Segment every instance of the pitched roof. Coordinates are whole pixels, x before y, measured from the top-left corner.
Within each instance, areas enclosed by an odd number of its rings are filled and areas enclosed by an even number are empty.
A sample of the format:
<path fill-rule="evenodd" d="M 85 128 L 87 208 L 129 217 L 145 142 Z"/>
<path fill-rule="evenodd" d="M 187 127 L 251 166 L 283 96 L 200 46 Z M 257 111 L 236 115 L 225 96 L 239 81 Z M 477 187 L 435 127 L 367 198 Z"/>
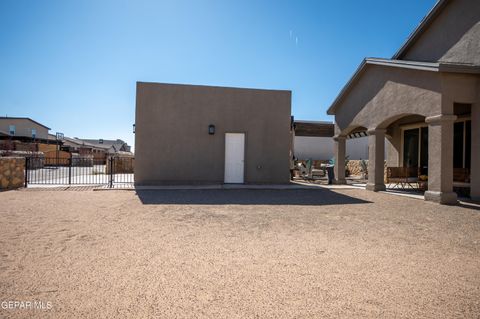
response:
<path fill-rule="evenodd" d="M 5 119 L 26 120 L 28 120 L 49 130 L 51 130 L 52 129 L 48 127 L 28 117 L 14 117 L 2 116 L 1 115 L 0 120 Z"/>
<path fill-rule="evenodd" d="M 109 149 L 111 147 L 107 145 L 101 145 L 103 144 L 96 145 L 86 142 L 83 140 L 75 138 L 65 137 L 64 136 L 64 140 L 65 142 L 75 144 L 81 146 L 85 146 L 95 148 Z"/>
<path fill-rule="evenodd" d="M 411 47 L 422 35 L 431 24 L 434 20 L 446 6 L 451 0 L 439 0 L 426 16 L 425 16 L 417 27 L 410 35 L 400 49 L 396 52 L 392 58 L 393 60 L 402 59 L 406 53 Z"/>
<path fill-rule="evenodd" d="M 377 58 L 366 58 L 361 63 L 351 78 L 342 89 L 337 97 L 327 111 L 327 114 L 334 115 L 334 112 L 339 103 L 364 72 L 368 65 L 375 65 L 400 68 L 407 69 L 411 69 L 424 71 L 439 72 L 464 73 L 473 74 L 480 74 L 480 67 L 475 65 L 455 63 L 420 62 L 416 61 L 396 60 Z"/>
<path fill-rule="evenodd" d="M 1 130 L 0 131 L 0 136 L 10 136 L 10 134 Z"/>
<path fill-rule="evenodd" d="M 84 141 L 97 147 L 102 147 L 111 148 L 115 151 L 117 152 L 121 150 L 123 146 L 127 144 L 126 142 L 120 139 L 114 140 L 106 140 L 102 139 L 102 143 L 100 143 L 100 139 L 81 139 Z"/>

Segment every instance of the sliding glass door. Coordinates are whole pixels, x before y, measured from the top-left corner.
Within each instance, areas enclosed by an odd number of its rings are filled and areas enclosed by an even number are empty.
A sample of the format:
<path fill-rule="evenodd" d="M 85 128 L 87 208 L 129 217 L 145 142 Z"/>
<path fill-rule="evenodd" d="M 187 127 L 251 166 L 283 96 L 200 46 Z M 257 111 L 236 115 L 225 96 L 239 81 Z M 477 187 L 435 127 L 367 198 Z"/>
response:
<path fill-rule="evenodd" d="M 404 131 L 404 135 L 403 164 L 404 167 L 418 167 L 419 157 L 419 129 L 410 129 Z"/>
<path fill-rule="evenodd" d="M 424 127 L 412 129 L 404 130 L 403 141 L 404 141 L 403 148 L 403 167 L 413 167 L 420 168 L 421 174 L 428 175 L 428 127 Z"/>
<path fill-rule="evenodd" d="M 403 167 L 418 167 L 423 175 L 428 175 L 428 127 L 419 127 L 421 128 L 405 129 L 403 132 Z M 459 168 L 470 169 L 471 147 L 471 120 L 464 120 L 454 123 L 454 133 L 453 138 L 454 142 L 453 163 L 453 168 Z"/>

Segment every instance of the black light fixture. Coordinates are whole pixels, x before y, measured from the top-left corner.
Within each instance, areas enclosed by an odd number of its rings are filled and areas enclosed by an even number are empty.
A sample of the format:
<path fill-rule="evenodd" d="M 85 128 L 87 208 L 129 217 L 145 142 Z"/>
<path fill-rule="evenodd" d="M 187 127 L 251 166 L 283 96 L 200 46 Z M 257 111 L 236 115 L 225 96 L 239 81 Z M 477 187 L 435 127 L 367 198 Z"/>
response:
<path fill-rule="evenodd" d="M 214 135 L 215 133 L 215 125 L 211 124 L 208 126 L 208 134 L 210 135 Z"/>
<path fill-rule="evenodd" d="M 135 124 L 133 124 L 133 133 L 135 133 Z"/>

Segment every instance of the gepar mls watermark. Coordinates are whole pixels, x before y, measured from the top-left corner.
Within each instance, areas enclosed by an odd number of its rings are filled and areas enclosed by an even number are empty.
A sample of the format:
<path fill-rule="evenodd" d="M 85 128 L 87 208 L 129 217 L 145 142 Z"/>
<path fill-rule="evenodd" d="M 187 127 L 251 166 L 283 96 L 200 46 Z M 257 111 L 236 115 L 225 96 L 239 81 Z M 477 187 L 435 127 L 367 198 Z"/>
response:
<path fill-rule="evenodd" d="M 53 308 L 53 304 L 51 301 L 31 300 L 4 300 L 0 302 L 0 308 L 4 310 L 50 310 Z"/>

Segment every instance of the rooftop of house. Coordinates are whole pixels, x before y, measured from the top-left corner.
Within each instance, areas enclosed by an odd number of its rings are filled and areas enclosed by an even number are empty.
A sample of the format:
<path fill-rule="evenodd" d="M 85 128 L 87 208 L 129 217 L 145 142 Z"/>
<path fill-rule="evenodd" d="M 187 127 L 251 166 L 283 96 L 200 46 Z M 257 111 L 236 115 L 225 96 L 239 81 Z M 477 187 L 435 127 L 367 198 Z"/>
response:
<path fill-rule="evenodd" d="M 0 116 L 0 121 L 3 120 L 23 120 L 31 122 L 43 127 L 47 129 L 48 130 L 50 130 L 50 128 L 28 117 L 14 117 L 4 116 Z"/>
<path fill-rule="evenodd" d="M 106 151 L 110 150 L 116 152 L 123 151 L 122 147 L 127 145 L 127 150 L 129 150 L 129 147 L 127 143 L 120 139 L 114 140 L 92 139 L 83 139 L 75 137 L 73 138 L 68 137 L 64 137 L 64 141 L 68 143 L 73 144 L 80 146 L 89 147 L 98 149 L 102 149 Z"/>

